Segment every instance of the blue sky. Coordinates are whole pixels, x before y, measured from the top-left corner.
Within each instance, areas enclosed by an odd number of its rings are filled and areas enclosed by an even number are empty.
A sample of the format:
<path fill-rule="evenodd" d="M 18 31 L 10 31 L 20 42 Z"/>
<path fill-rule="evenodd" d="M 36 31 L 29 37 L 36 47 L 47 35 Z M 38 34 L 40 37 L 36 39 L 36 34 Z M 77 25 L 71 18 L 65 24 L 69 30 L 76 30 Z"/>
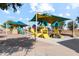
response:
<path fill-rule="evenodd" d="M 39 12 L 47 12 L 51 14 L 64 17 L 72 19 L 75 19 L 78 15 L 79 17 L 79 4 L 72 3 L 68 4 L 70 3 L 27 3 L 23 4 L 23 6 L 21 8 L 17 8 L 17 12 L 14 13 L 12 9 L 12 8 L 7 9 L 9 10 L 1 10 L 0 8 L 0 23 L 1 25 L 4 21 L 8 20 L 21 21 L 27 24 L 29 24 L 29 22 L 27 21 L 31 20 L 34 15 L 35 15 L 36 11 Z"/>

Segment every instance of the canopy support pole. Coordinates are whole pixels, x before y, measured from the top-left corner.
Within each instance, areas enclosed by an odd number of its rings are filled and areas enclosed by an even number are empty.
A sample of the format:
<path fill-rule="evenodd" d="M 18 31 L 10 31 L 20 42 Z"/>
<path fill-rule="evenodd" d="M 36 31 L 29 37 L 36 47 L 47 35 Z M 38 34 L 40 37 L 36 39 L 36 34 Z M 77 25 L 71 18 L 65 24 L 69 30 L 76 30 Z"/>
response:
<path fill-rule="evenodd" d="M 7 34 L 7 22 L 6 24 L 6 36 Z M 5 41 L 7 39 L 5 36 Z"/>
<path fill-rule="evenodd" d="M 37 37 L 37 10 L 36 13 L 36 31 L 35 40 Z"/>
<path fill-rule="evenodd" d="M 74 19 L 73 22 L 73 30 L 72 31 L 73 37 L 75 37 L 74 30 Z"/>

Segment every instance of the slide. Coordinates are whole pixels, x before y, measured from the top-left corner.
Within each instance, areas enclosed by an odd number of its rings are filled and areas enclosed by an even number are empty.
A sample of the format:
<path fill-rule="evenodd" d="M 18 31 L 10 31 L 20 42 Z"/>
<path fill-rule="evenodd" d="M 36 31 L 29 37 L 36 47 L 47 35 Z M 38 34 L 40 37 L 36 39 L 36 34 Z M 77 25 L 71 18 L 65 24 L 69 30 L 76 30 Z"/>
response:
<path fill-rule="evenodd" d="M 44 38 L 46 39 L 50 39 L 50 36 L 48 34 L 48 29 L 47 28 L 43 28 L 42 30 L 41 28 L 41 32 Z"/>
<path fill-rule="evenodd" d="M 33 37 L 37 36 L 38 37 L 42 34 L 40 33 L 36 33 L 33 28 L 31 28 L 31 32 Z"/>
<path fill-rule="evenodd" d="M 37 33 L 36 36 L 39 37 L 43 34 L 41 33 Z"/>
<path fill-rule="evenodd" d="M 58 28 L 54 28 L 54 35 L 59 35 L 61 37 L 59 38 L 64 38 L 60 33 Z"/>
<path fill-rule="evenodd" d="M 35 36 L 40 37 L 44 37 L 46 39 L 50 39 L 50 37 L 47 32 L 46 30 L 46 33 L 42 32 L 40 33 L 36 33 L 33 28 L 31 28 L 32 36 L 35 37 Z M 43 31 L 45 31 L 44 29 Z"/>
<path fill-rule="evenodd" d="M 46 39 L 50 39 L 50 36 L 47 34 L 43 34 L 44 38 Z"/>

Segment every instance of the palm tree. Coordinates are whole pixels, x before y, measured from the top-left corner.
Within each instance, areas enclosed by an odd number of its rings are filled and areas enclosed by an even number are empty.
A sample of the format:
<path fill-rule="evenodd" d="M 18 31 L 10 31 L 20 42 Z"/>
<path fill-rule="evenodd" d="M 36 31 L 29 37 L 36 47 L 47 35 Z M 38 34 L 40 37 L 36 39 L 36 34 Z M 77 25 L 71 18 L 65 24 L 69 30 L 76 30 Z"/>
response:
<path fill-rule="evenodd" d="M 8 10 L 11 6 L 13 9 L 15 13 L 17 11 L 17 7 L 21 7 L 23 5 L 20 3 L 0 3 L 0 9 L 4 10 Z"/>

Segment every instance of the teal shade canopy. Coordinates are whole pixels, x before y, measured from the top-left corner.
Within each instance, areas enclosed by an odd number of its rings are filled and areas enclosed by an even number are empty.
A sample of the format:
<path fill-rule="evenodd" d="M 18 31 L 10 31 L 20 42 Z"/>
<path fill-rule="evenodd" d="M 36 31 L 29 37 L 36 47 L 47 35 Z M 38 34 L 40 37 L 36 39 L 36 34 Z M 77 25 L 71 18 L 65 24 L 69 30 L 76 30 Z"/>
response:
<path fill-rule="evenodd" d="M 14 25 L 24 26 L 28 26 L 27 25 L 20 21 L 16 22 L 12 21 L 13 22 L 10 22 L 7 24 Z"/>

